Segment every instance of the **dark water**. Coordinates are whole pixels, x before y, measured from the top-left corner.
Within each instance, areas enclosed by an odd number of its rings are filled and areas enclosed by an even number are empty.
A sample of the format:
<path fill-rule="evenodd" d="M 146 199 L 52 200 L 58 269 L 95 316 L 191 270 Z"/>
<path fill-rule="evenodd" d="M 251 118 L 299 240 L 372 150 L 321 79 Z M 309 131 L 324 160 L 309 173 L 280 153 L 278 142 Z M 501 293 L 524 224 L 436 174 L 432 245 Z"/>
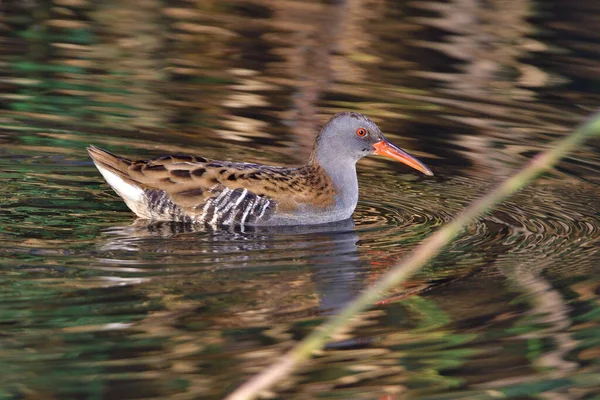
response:
<path fill-rule="evenodd" d="M 600 104 L 600 4 L 595 1 L 328 1 L 180 1 L 3 0 L 0 9 L 0 399 L 219 399 L 281 354 L 388 269 L 390 265 L 471 202 L 570 131 Z M 281 384 L 272 396 L 283 399 L 486 399 L 490 398 L 599 399 L 600 391 L 600 141 L 588 143 L 539 180 L 477 222 L 441 256 L 361 318 L 349 335 L 337 338 L 296 375 Z M 168 224 L 149 226 L 137 221 L 105 183 L 88 158 L 84 147 L 94 144 L 125 155 L 149 157 L 171 152 L 199 154 L 211 158 L 283 164 L 302 163 L 320 124 L 340 110 L 362 111 L 378 122 L 387 136 L 431 166 L 437 176 L 425 179 L 399 165 L 372 157 L 359 163 L 361 197 L 353 223 L 312 229 L 242 233 L 193 232 Z"/>

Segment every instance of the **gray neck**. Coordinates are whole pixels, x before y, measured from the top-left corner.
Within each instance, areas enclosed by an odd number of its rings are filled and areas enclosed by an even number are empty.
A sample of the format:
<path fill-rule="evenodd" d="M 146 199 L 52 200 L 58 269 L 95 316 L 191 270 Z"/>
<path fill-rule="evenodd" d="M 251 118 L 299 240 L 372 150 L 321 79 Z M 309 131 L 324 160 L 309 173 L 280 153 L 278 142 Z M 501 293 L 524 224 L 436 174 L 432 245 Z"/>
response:
<path fill-rule="evenodd" d="M 325 154 L 321 149 L 317 149 L 314 155 L 313 160 L 317 162 L 330 177 L 337 192 L 336 199 L 338 209 L 343 209 L 351 215 L 355 208 L 358 200 L 358 184 L 356 170 L 356 164 L 357 160 L 346 157 L 342 154 Z"/>

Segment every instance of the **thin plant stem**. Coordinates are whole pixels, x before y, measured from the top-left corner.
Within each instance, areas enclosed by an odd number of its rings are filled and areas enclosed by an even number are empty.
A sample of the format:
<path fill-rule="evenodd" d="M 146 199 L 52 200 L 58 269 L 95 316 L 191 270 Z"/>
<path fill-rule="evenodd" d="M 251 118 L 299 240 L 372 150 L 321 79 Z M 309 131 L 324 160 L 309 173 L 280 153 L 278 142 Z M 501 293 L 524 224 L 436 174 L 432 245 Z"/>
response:
<path fill-rule="evenodd" d="M 366 309 L 384 296 L 389 289 L 397 285 L 417 272 L 438 254 L 447 245 L 463 231 L 468 224 L 523 187 L 552 166 L 587 139 L 600 132 L 600 113 L 597 113 L 572 134 L 556 143 L 552 148 L 537 155 L 521 170 L 503 182 L 498 187 L 474 202 L 451 222 L 445 225 L 412 250 L 405 258 L 396 264 L 376 282 L 338 313 L 316 329 L 271 365 L 247 381 L 228 396 L 224 400 L 243 400 L 254 399 L 262 392 L 267 390 L 293 372 L 300 363 L 306 360 L 316 351 L 322 349 L 329 338 L 342 332 L 357 314 Z"/>

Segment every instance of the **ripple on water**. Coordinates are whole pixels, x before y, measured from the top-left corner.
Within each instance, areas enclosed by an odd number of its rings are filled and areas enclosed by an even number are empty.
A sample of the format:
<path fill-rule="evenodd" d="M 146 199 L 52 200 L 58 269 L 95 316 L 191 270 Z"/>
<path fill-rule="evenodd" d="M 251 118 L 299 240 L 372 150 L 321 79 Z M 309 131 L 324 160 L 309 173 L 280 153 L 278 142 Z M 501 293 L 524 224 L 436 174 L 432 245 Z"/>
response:
<path fill-rule="evenodd" d="M 474 257 L 484 266 L 494 262 L 498 257 L 524 255 L 531 257 L 549 255 L 555 257 L 568 254 L 579 255 L 578 248 L 598 245 L 600 218 L 594 208 L 582 203 L 581 199 L 599 199 L 599 194 L 594 187 L 581 182 L 576 185 L 535 185 L 528 187 L 499 205 L 494 210 L 471 223 L 465 232 L 450 244 L 448 251 L 443 253 L 437 265 L 443 270 L 447 254 L 451 252 L 455 258 Z M 363 195 L 355 214 L 357 229 L 363 246 L 378 249 L 384 249 L 398 257 L 406 253 L 402 248 L 409 248 L 429 235 L 482 195 L 493 187 L 490 183 L 471 177 L 456 176 L 446 180 L 410 182 L 400 181 L 390 185 L 374 180 L 362 182 L 361 191 Z M 574 260 L 567 260 L 567 264 L 572 264 Z"/>
<path fill-rule="evenodd" d="M 402 244 L 412 237 L 416 239 L 425 235 L 450 218 L 450 214 L 444 211 L 437 202 L 437 196 L 430 197 L 428 193 L 423 193 L 428 190 L 418 183 L 404 182 L 397 183 L 393 189 L 379 182 L 361 181 L 361 197 L 354 216 L 362 241 L 376 247 Z"/>
<path fill-rule="evenodd" d="M 369 247 L 388 251 L 393 254 L 404 254 L 405 250 L 419 243 L 441 226 L 454 218 L 481 189 L 476 182 L 465 178 L 458 177 L 450 180 L 407 182 L 401 181 L 388 185 L 381 183 L 364 182 L 364 197 L 360 200 L 355 216 L 362 244 Z M 479 245 L 491 246 L 497 239 L 499 226 L 480 219 L 469 224 L 466 234 L 458 238 L 458 244 L 451 245 L 453 249 Z"/>

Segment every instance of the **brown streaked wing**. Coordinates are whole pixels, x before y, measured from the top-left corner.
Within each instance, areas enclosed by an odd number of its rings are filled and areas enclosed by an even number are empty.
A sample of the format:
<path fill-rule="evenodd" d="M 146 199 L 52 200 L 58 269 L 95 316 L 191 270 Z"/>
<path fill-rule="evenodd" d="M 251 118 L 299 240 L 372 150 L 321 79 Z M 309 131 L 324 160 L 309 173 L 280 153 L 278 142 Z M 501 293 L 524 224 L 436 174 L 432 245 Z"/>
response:
<path fill-rule="evenodd" d="M 209 161 L 203 163 L 183 162 L 163 163 L 164 170 L 153 169 L 153 164 L 135 171 L 146 185 L 163 190 L 168 193 L 174 203 L 192 214 L 210 197 L 219 196 L 225 188 L 232 190 L 239 189 L 246 189 L 250 194 L 266 198 L 275 202 L 279 211 L 284 213 L 296 210 L 300 204 L 313 206 L 317 208 L 326 208 L 334 205 L 336 192 L 328 176 L 318 167 L 289 168 L 265 166 L 256 164 Z"/>
<path fill-rule="evenodd" d="M 238 189 L 247 190 L 249 194 L 275 202 L 280 213 L 292 212 L 301 204 L 310 204 L 318 208 L 325 208 L 334 204 L 335 191 L 330 180 L 320 167 L 314 166 L 299 168 L 274 167 L 247 163 L 236 163 L 215 161 L 193 156 L 164 156 L 152 160 L 132 161 L 93 146 L 88 150 L 94 160 L 127 180 L 147 190 L 157 190 L 164 191 L 175 205 L 191 216 L 197 216 L 209 198 L 216 198 L 227 189 L 234 191 Z"/>

